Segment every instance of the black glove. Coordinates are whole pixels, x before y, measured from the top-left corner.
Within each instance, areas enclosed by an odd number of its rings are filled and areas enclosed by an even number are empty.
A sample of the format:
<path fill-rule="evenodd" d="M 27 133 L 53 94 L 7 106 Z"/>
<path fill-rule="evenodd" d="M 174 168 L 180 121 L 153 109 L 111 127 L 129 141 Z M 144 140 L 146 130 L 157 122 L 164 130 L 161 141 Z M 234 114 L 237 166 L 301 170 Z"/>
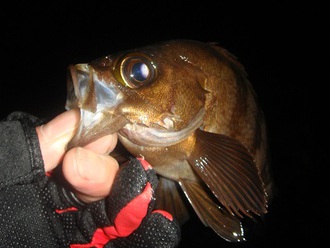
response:
<path fill-rule="evenodd" d="M 88 227 L 88 239 L 92 241 L 88 244 L 74 244 L 70 245 L 71 248 L 86 247 L 111 247 L 116 248 L 151 247 L 155 248 L 168 247 L 174 247 L 178 246 L 180 235 L 180 231 L 179 226 L 169 213 L 164 211 L 158 210 L 153 211 L 155 200 L 155 193 L 158 182 L 155 172 L 147 162 L 141 158 L 131 158 L 128 162 L 121 166 L 114 182 L 109 196 L 104 200 L 104 204 L 98 205 L 99 209 L 92 210 L 97 216 L 92 216 L 94 225 Z M 104 210 L 107 214 L 107 218 L 102 217 Z"/>
<path fill-rule="evenodd" d="M 0 200 L 0 247 L 50 247 L 55 248 L 72 247 L 113 247 L 117 248 L 126 247 L 174 247 L 178 245 L 180 237 L 180 230 L 178 224 L 166 211 L 153 211 L 155 200 L 155 192 L 158 182 L 155 172 L 145 160 L 132 158 L 120 167 L 110 194 L 106 199 L 88 204 L 81 203 L 71 191 L 58 180 L 55 172 L 45 174 L 42 158 L 35 127 L 41 123 L 37 118 L 20 112 L 11 115 L 4 121 L 0 123 Z"/>

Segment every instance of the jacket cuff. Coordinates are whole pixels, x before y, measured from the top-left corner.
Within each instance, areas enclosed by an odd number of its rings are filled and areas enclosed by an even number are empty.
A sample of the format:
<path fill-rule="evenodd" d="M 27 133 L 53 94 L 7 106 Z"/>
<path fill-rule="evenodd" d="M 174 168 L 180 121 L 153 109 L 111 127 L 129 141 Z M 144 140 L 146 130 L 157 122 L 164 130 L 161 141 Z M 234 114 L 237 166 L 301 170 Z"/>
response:
<path fill-rule="evenodd" d="M 12 185 L 30 183 L 40 178 L 45 176 L 44 165 L 37 135 L 35 128 L 36 126 L 41 124 L 41 120 L 29 114 L 21 112 L 14 112 L 8 116 L 6 120 L 0 122 L 0 140 L 1 138 L 0 147 L 0 188 L 6 187 Z"/>

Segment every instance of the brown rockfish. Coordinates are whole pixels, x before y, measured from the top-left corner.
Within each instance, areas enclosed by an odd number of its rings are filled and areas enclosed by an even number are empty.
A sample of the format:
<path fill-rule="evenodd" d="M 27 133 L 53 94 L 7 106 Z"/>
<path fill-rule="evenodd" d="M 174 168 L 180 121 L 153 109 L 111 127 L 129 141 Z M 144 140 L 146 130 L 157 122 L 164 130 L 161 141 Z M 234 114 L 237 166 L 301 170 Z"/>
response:
<path fill-rule="evenodd" d="M 69 66 L 67 109 L 80 108 L 81 114 L 81 125 L 68 146 L 82 146 L 102 136 L 117 132 L 120 143 L 132 156 L 143 156 L 153 167 L 159 176 L 160 180 L 157 193 L 157 207 L 171 212 L 182 224 L 188 217 L 185 201 L 189 202 L 201 221 L 226 240 L 235 242 L 245 240 L 242 220 L 244 216 L 252 218 L 264 215 L 267 211 L 272 182 L 270 175 L 265 121 L 262 111 L 258 105 L 254 90 L 247 77 L 246 71 L 233 55 L 216 44 L 189 40 L 170 40 L 114 54 L 97 59 L 89 63 L 79 64 Z"/>

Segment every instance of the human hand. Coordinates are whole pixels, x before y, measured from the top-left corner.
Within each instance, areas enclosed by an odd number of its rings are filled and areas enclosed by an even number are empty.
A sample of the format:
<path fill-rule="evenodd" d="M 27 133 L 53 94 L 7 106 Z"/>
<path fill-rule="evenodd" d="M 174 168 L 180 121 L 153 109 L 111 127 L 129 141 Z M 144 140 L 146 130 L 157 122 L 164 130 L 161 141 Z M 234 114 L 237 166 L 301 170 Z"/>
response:
<path fill-rule="evenodd" d="M 63 175 L 72 187 L 76 196 L 87 204 L 83 214 L 77 214 L 82 218 L 77 222 L 78 230 L 84 230 L 85 241 L 79 238 L 70 240 L 71 248 L 84 247 L 110 247 L 114 248 L 127 247 L 175 247 L 179 244 L 180 237 L 180 229 L 177 223 L 168 212 L 160 210 L 154 210 L 155 196 L 158 180 L 155 172 L 149 164 L 144 160 L 132 158 L 119 169 L 118 162 L 108 154 L 114 149 L 117 143 L 117 135 L 107 135 L 83 147 L 76 147 L 67 151 L 66 146 L 73 136 L 77 129 L 80 117 L 78 110 L 71 110 L 61 114 L 49 122 L 36 128 L 46 173 L 50 172 L 62 163 Z M 65 215 L 63 221 L 68 221 Z M 82 224 L 88 221 L 88 225 Z"/>
<path fill-rule="evenodd" d="M 107 154 L 113 150 L 117 143 L 117 134 L 105 136 L 83 147 L 76 147 L 66 152 L 66 146 L 73 136 L 79 125 L 80 115 L 78 110 L 69 110 L 59 115 L 47 123 L 36 128 L 46 172 L 49 172 L 62 163 L 63 175 L 73 188 L 77 197 L 84 202 L 93 202 L 102 199 L 109 194 L 113 181 L 119 167 L 116 160 Z"/>

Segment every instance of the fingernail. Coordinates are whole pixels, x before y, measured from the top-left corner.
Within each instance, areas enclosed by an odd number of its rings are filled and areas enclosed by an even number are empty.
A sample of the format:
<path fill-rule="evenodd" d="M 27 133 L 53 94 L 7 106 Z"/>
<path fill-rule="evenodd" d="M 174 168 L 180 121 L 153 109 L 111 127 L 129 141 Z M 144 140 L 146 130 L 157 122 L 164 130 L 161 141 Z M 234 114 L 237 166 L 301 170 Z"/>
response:
<path fill-rule="evenodd" d="M 79 147 L 76 150 L 76 162 L 77 170 L 80 176 L 84 179 L 91 181 L 102 181 L 102 180 L 106 175 L 106 167 L 102 158 L 102 157 L 95 153 L 89 150 Z"/>

